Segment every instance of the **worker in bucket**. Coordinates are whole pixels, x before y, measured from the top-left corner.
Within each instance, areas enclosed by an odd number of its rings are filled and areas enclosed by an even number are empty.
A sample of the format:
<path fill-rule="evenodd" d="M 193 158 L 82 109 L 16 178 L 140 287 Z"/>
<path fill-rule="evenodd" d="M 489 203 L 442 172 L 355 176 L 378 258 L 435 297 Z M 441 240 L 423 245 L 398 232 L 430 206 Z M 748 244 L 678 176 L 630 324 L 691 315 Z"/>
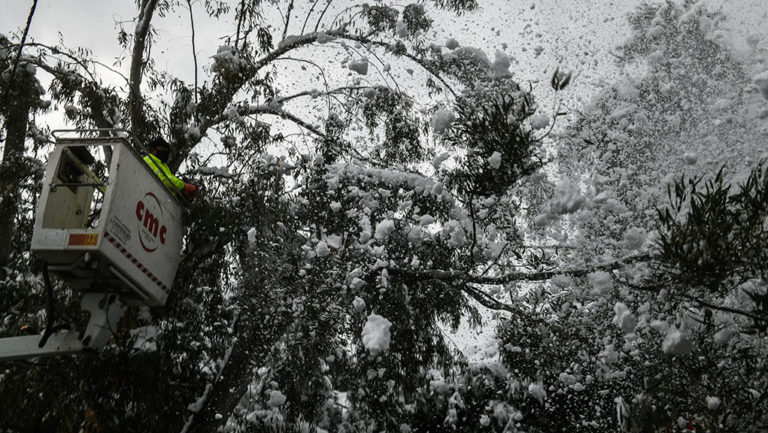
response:
<path fill-rule="evenodd" d="M 185 182 L 179 179 L 172 174 L 170 169 L 166 164 L 170 155 L 170 144 L 161 137 L 157 137 L 150 142 L 148 146 L 149 154 L 144 157 L 145 162 L 165 185 L 170 190 L 175 193 L 180 194 L 190 201 L 197 194 L 197 188 L 193 185 Z"/>

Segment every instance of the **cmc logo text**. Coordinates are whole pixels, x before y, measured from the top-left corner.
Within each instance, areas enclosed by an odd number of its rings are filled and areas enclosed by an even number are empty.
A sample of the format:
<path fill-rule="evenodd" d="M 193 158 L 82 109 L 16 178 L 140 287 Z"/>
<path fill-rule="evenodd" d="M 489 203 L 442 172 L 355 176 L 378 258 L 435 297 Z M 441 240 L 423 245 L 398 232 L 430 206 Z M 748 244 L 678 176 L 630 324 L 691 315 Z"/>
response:
<path fill-rule="evenodd" d="M 163 223 L 163 211 L 159 201 L 155 195 L 150 192 L 137 202 L 136 207 L 136 216 L 138 220 L 139 230 L 139 239 L 142 246 L 147 252 L 154 252 L 160 245 L 165 243 L 167 228 Z"/>

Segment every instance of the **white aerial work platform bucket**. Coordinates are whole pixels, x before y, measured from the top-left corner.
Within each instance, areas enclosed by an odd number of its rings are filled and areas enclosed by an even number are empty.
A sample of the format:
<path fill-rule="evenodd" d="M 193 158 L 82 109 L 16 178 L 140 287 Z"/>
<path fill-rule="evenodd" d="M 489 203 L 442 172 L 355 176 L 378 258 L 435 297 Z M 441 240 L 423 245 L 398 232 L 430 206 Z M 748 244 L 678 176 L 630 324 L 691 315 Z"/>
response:
<path fill-rule="evenodd" d="M 124 137 L 65 137 L 66 133 L 79 131 L 54 131 L 56 145 L 49 159 L 35 222 L 31 250 L 49 264 L 47 268 L 74 288 L 90 292 L 115 293 L 128 305 L 164 306 L 168 297 L 181 256 L 182 240 L 182 203 L 156 176 Z M 106 160 L 111 151 L 111 160 Z"/>
<path fill-rule="evenodd" d="M 53 297 L 46 271 L 53 272 L 75 289 L 82 290 L 81 306 L 90 316 L 87 327 L 80 331 L 53 326 L 53 311 L 49 305 L 47 330 L 40 335 L 29 335 L 0 338 L 0 361 L 13 360 L 80 352 L 86 349 L 98 349 L 106 345 L 128 305 L 165 306 L 181 258 L 182 236 L 182 202 L 158 179 L 124 137 L 85 137 L 80 135 L 94 132 L 126 134 L 121 130 L 73 130 L 52 132 L 57 144 L 49 158 L 36 216 L 31 248 L 47 265 L 43 272 L 50 304 Z M 68 133 L 76 133 L 76 137 L 64 137 Z"/>

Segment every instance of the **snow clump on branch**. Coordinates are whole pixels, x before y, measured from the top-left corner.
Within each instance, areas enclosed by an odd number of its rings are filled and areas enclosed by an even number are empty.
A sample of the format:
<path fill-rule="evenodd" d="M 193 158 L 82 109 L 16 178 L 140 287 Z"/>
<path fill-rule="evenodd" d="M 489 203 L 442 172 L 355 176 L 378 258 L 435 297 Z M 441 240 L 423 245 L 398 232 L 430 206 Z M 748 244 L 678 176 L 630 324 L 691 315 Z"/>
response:
<path fill-rule="evenodd" d="M 278 43 L 277 48 L 281 48 L 292 45 L 297 45 L 301 43 L 307 43 L 316 42 L 320 44 L 324 44 L 332 41 L 336 38 L 324 32 L 313 32 L 301 35 L 288 35 L 282 40 Z"/>
<path fill-rule="evenodd" d="M 662 349 L 665 354 L 686 354 L 693 351 L 693 344 L 686 334 L 677 329 L 677 327 L 673 326 L 668 329 L 662 344 Z"/>
<path fill-rule="evenodd" d="M 545 388 L 541 382 L 536 382 L 534 383 L 530 383 L 528 387 L 528 393 L 534 398 L 540 402 L 538 403 L 544 404 L 544 400 L 548 397 Z"/>
<path fill-rule="evenodd" d="M 434 132 L 438 134 L 442 133 L 449 128 L 452 123 L 456 120 L 455 114 L 451 111 L 445 108 L 441 108 L 435 112 L 431 119 L 431 126 Z"/>
<path fill-rule="evenodd" d="M 391 340 L 391 334 L 390 330 L 392 323 L 385 318 L 376 314 L 370 314 L 367 319 L 362 331 L 362 341 L 365 348 L 374 356 L 386 352 L 389 348 Z"/>
<path fill-rule="evenodd" d="M 768 71 L 766 71 L 756 75 L 752 78 L 754 83 L 756 84 L 764 98 L 768 100 Z"/>
<path fill-rule="evenodd" d="M 607 272 L 603 271 L 598 271 L 590 273 L 587 277 L 592 287 L 592 293 L 598 295 L 604 295 L 613 288 L 613 283 L 611 275 Z"/>
<path fill-rule="evenodd" d="M 634 332 L 637 325 L 637 319 L 625 304 L 620 302 L 617 302 L 614 307 L 614 310 L 616 314 L 613 320 L 613 323 L 620 327 L 624 333 L 628 334 Z"/>
<path fill-rule="evenodd" d="M 270 397 L 268 403 L 268 407 L 274 407 L 282 405 L 286 402 L 287 398 L 283 393 L 278 390 L 270 390 Z"/>
<path fill-rule="evenodd" d="M 708 409 L 712 410 L 716 410 L 720 405 L 721 404 L 721 400 L 717 397 L 713 396 L 708 396 L 705 398 L 706 404 Z"/>
<path fill-rule="evenodd" d="M 490 166 L 494 169 L 498 169 L 500 166 L 502 158 L 501 153 L 497 151 L 496 151 L 488 158 L 488 162 Z"/>
<path fill-rule="evenodd" d="M 549 213 L 555 215 L 561 215 L 575 212 L 584 205 L 585 198 L 581 193 L 579 186 L 575 182 L 567 181 L 559 184 L 555 191 L 555 195 L 550 201 L 550 208 Z"/>
<path fill-rule="evenodd" d="M 375 236 L 376 239 L 383 240 L 387 239 L 392 231 L 394 231 L 395 227 L 394 225 L 394 221 L 390 219 L 385 219 L 380 222 L 376 225 Z"/>
<path fill-rule="evenodd" d="M 329 188 L 333 189 L 337 188 L 343 179 L 355 179 L 356 182 L 369 183 L 374 183 L 379 182 L 393 186 L 403 186 L 400 184 L 405 184 L 414 191 L 417 195 L 424 196 L 430 195 L 439 200 L 442 200 L 448 203 L 453 203 L 454 199 L 450 192 L 443 187 L 442 184 L 424 176 L 416 174 L 387 169 L 370 168 L 357 164 L 337 163 L 327 167 L 328 171 L 324 178 Z"/>
<path fill-rule="evenodd" d="M 452 51 L 442 55 L 446 59 L 456 58 L 463 59 L 470 59 L 487 66 L 490 68 L 491 67 L 491 63 L 489 59 L 485 53 L 480 49 L 473 47 L 466 46 L 464 47 L 459 47 Z"/>
<path fill-rule="evenodd" d="M 501 77 L 510 76 L 509 67 L 511 66 L 511 62 L 509 56 L 505 53 L 500 51 L 496 51 L 495 55 L 495 59 L 493 63 L 493 68 L 496 75 Z"/>
<path fill-rule="evenodd" d="M 235 48 L 227 45 L 225 45 L 218 48 L 217 53 L 213 57 L 214 63 L 212 67 L 212 71 L 223 76 L 237 74 L 244 65 L 245 65 L 246 61 L 240 57 Z"/>
<path fill-rule="evenodd" d="M 361 75 L 367 75 L 368 72 L 369 62 L 367 57 L 363 57 L 359 60 L 353 60 L 349 62 L 348 68 L 352 71 L 357 73 Z"/>
<path fill-rule="evenodd" d="M 540 130 L 546 128 L 550 124 L 550 120 L 549 116 L 543 113 L 538 113 L 531 118 L 531 128 L 534 130 Z"/>
<path fill-rule="evenodd" d="M 353 304 L 354 309 L 358 312 L 363 312 L 365 309 L 366 305 L 365 301 L 361 298 L 359 297 L 355 297 L 352 304 Z"/>

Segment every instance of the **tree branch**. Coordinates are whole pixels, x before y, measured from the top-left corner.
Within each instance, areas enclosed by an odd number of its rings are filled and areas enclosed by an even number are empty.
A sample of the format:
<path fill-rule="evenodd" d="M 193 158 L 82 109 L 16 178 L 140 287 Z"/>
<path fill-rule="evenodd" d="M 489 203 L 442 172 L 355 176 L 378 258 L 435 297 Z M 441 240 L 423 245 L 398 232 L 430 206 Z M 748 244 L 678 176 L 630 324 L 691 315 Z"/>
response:
<path fill-rule="evenodd" d="M 200 119 L 199 126 L 200 135 L 196 141 L 190 141 L 184 135 L 184 125 L 172 125 L 171 131 L 178 150 L 171 160 L 169 165 L 173 171 L 177 169 L 184 157 L 199 141 L 206 134 L 208 129 L 227 119 L 220 114 L 231 103 L 235 94 L 263 68 L 287 52 L 316 42 L 321 35 L 335 37 L 339 32 L 331 32 L 326 34 L 314 33 L 301 36 L 284 43 L 257 61 L 245 72 L 239 75 L 236 83 L 223 81 L 209 92 L 204 93 L 200 105 L 210 105 L 209 114 L 216 113 L 213 117 L 204 117 Z M 264 114 L 275 114 L 293 121 L 321 136 L 325 135 L 289 113 L 272 109 L 274 112 L 265 111 Z M 240 115 L 248 115 L 247 111 Z"/>
<path fill-rule="evenodd" d="M 104 116 L 107 101 L 105 96 L 108 92 L 99 85 L 95 79 L 90 81 L 80 74 L 72 71 L 68 71 L 53 67 L 44 62 L 34 58 L 29 58 L 27 62 L 36 66 L 60 80 L 70 80 L 72 75 L 76 76 L 79 83 L 80 83 L 76 91 L 80 93 L 82 101 L 86 103 L 89 109 L 91 119 L 98 128 L 110 128 L 114 126 L 111 121 Z"/>
<path fill-rule="evenodd" d="M 456 93 L 448 82 L 432 66 L 428 64 L 422 59 L 412 54 L 406 52 L 401 55 L 411 60 L 417 64 L 431 75 L 440 81 L 451 93 L 455 98 L 457 95 Z M 395 51 L 396 46 L 382 41 L 373 40 L 366 36 L 356 36 L 348 33 L 344 33 L 338 36 L 340 38 L 355 41 L 365 45 L 366 44 L 382 47 L 390 51 Z"/>
<path fill-rule="evenodd" d="M 704 300 L 697 296 L 691 295 L 678 290 L 672 291 L 672 296 L 676 296 L 694 302 L 699 306 L 743 316 L 762 323 L 768 322 L 768 316 L 760 316 L 748 311 L 740 310 L 735 308 L 714 304 Z M 639 290 L 647 292 L 657 292 L 663 287 L 671 284 L 639 285 L 617 278 L 618 282 L 635 290 Z"/>
<path fill-rule="evenodd" d="M 327 92 L 329 90 L 329 86 L 327 77 L 323 68 L 315 62 L 305 59 L 289 57 L 284 57 L 279 60 L 287 60 L 305 63 L 307 63 L 313 66 L 318 69 L 319 73 L 322 77 L 326 92 L 326 96 L 327 109 L 330 114 L 331 108 L 331 100 L 330 96 Z"/>
<path fill-rule="evenodd" d="M 508 304 L 506 304 L 495 299 L 489 295 L 478 289 L 467 285 L 462 285 L 460 289 L 486 308 L 499 311 L 506 311 L 517 315 L 521 312 Z"/>
<path fill-rule="evenodd" d="M 257 71 L 289 51 L 314 43 L 322 36 L 327 37 L 342 39 L 368 44 L 384 48 L 389 51 L 395 51 L 396 46 L 382 41 L 373 40 L 366 36 L 357 36 L 342 30 L 335 30 L 327 32 L 316 32 L 300 36 L 294 39 L 289 43 L 284 44 L 260 59 L 256 63 L 256 71 Z M 449 83 L 431 66 L 422 59 L 407 52 L 401 55 L 416 63 L 426 71 L 440 81 L 451 93 L 454 97 L 458 96 Z"/>
<path fill-rule="evenodd" d="M 543 281 L 548 280 L 558 275 L 583 276 L 596 271 L 605 271 L 617 269 L 627 264 L 644 261 L 650 259 L 650 254 L 637 254 L 639 255 L 628 256 L 605 264 L 582 268 L 564 269 L 539 272 L 512 272 L 496 276 L 489 277 L 485 276 L 475 276 L 462 271 L 448 271 L 442 270 L 416 271 L 392 268 L 388 268 L 389 272 L 405 274 L 419 278 L 443 280 L 451 280 L 460 279 L 466 282 L 480 284 L 497 285 L 515 281 Z"/>
<path fill-rule="evenodd" d="M 87 62 L 100 66 L 119 76 L 129 85 L 129 79 L 119 71 L 99 61 L 92 59 L 80 59 L 70 53 L 65 52 L 55 46 L 51 46 L 41 43 L 31 42 L 26 45 L 28 46 L 32 46 L 46 49 L 55 55 L 61 55 L 67 57 L 82 68 L 89 76 L 93 83 L 97 81 L 96 77 L 88 69 Z"/>
<path fill-rule="evenodd" d="M 349 90 L 357 90 L 368 89 L 372 86 L 344 86 L 337 88 L 333 89 L 323 92 L 319 92 L 311 90 L 304 91 L 278 99 L 277 102 L 281 104 L 283 103 L 300 97 L 316 95 L 330 95 L 343 92 Z"/>
<path fill-rule="evenodd" d="M 35 12 L 37 4 L 37 0 L 33 0 L 33 3 L 30 10 L 20 44 L 19 44 L 16 57 L 15 57 L 11 72 L 6 89 L 5 90 L 3 100 L 7 101 L 12 87 L 14 78 L 19 62 L 21 58 L 23 48 L 25 44 L 28 33 L 31 26 L 31 22 Z"/>
<path fill-rule="evenodd" d="M 268 114 L 277 116 L 286 120 L 288 120 L 306 129 L 320 137 L 325 138 L 326 134 L 302 119 L 278 107 L 261 105 L 255 107 L 256 109 L 249 110 L 249 114 Z"/>
<path fill-rule="evenodd" d="M 281 108 L 279 104 L 273 103 L 268 105 L 263 104 L 259 105 L 243 106 L 238 109 L 238 113 L 240 116 L 244 116 L 264 114 L 273 115 L 292 122 L 320 137 L 326 137 L 325 133 L 297 116 Z M 228 117 L 221 115 L 211 121 L 209 127 L 217 124 L 225 120 Z"/>
<path fill-rule="evenodd" d="M 683 293 L 678 295 L 683 298 L 694 302 L 698 304 L 699 306 L 709 308 L 716 310 L 735 314 L 743 316 L 751 319 L 757 322 L 761 322 L 763 323 L 768 322 L 768 316 L 759 316 L 749 312 L 725 306 L 717 305 L 703 300 L 697 297 Z"/>
<path fill-rule="evenodd" d="M 295 49 L 314 43 L 322 36 L 328 36 L 332 38 L 341 37 L 345 32 L 338 30 L 329 32 L 321 33 L 315 32 L 293 38 L 287 43 L 282 43 L 278 45 L 278 47 L 260 59 L 255 64 L 255 71 L 257 72 L 270 63 L 284 54 Z"/>
<path fill-rule="evenodd" d="M 514 281 L 543 281 L 548 280 L 558 275 L 583 276 L 596 271 L 610 271 L 631 263 L 646 261 L 651 258 L 651 254 L 639 254 L 618 259 L 614 261 L 599 265 L 589 267 L 569 269 L 538 272 L 529 273 L 525 272 L 513 272 L 493 277 L 474 277 L 470 276 L 466 279 L 471 282 L 482 284 L 501 284 Z"/>
<path fill-rule="evenodd" d="M 371 40 L 369 36 L 355 36 L 341 29 L 324 32 L 316 32 L 287 39 L 283 41 L 273 50 L 258 60 L 245 72 L 239 75 L 236 82 L 224 82 L 220 84 L 221 88 L 215 88 L 205 94 L 209 95 L 200 104 L 205 105 L 210 102 L 210 113 L 216 113 L 230 105 L 235 94 L 248 82 L 253 79 L 260 70 L 290 51 L 315 43 L 321 38 L 344 39 L 385 48 L 390 51 L 395 50 L 396 46 L 384 42 Z M 171 160 L 169 166 L 175 170 L 188 152 L 199 142 L 199 138 L 191 143 L 184 135 L 184 125 L 178 125 L 172 128 L 173 139 L 178 150 Z M 442 82 L 455 97 L 456 94 L 447 82 L 430 66 L 421 59 L 411 54 L 405 53 L 404 56 L 411 59 L 421 66 Z M 289 113 L 279 110 L 270 112 L 266 110 L 265 114 L 274 114 L 292 121 L 323 137 L 324 135 L 319 131 Z M 200 137 L 205 136 L 209 128 L 224 120 L 219 114 L 213 117 L 201 118 L 199 124 Z"/>
<path fill-rule="evenodd" d="M 141 83 L 143 75 L 144 55 L 151 19 L 158 2 L 158 0 L 141 0 L 139 15 L 134 35 L 134 43 L 130 68 L 129 89 L 129 107 L 131 126 L 133 133 L 138 135 L 140 140 L 145 133 L 143 122 L 143 115 L 141 91 Z"/>
<path fill-rule="evenodd" d="M 240 41 L 240 35 L 243 22 L 245 18 L 245 10 L 246 6 L 245 4 L 246 0 L 240 0 L 240 12 L 238 17 L 237 10 L 236 11 L 237 23 L 235 41 L 235 49 L 237 49 Z"/>

